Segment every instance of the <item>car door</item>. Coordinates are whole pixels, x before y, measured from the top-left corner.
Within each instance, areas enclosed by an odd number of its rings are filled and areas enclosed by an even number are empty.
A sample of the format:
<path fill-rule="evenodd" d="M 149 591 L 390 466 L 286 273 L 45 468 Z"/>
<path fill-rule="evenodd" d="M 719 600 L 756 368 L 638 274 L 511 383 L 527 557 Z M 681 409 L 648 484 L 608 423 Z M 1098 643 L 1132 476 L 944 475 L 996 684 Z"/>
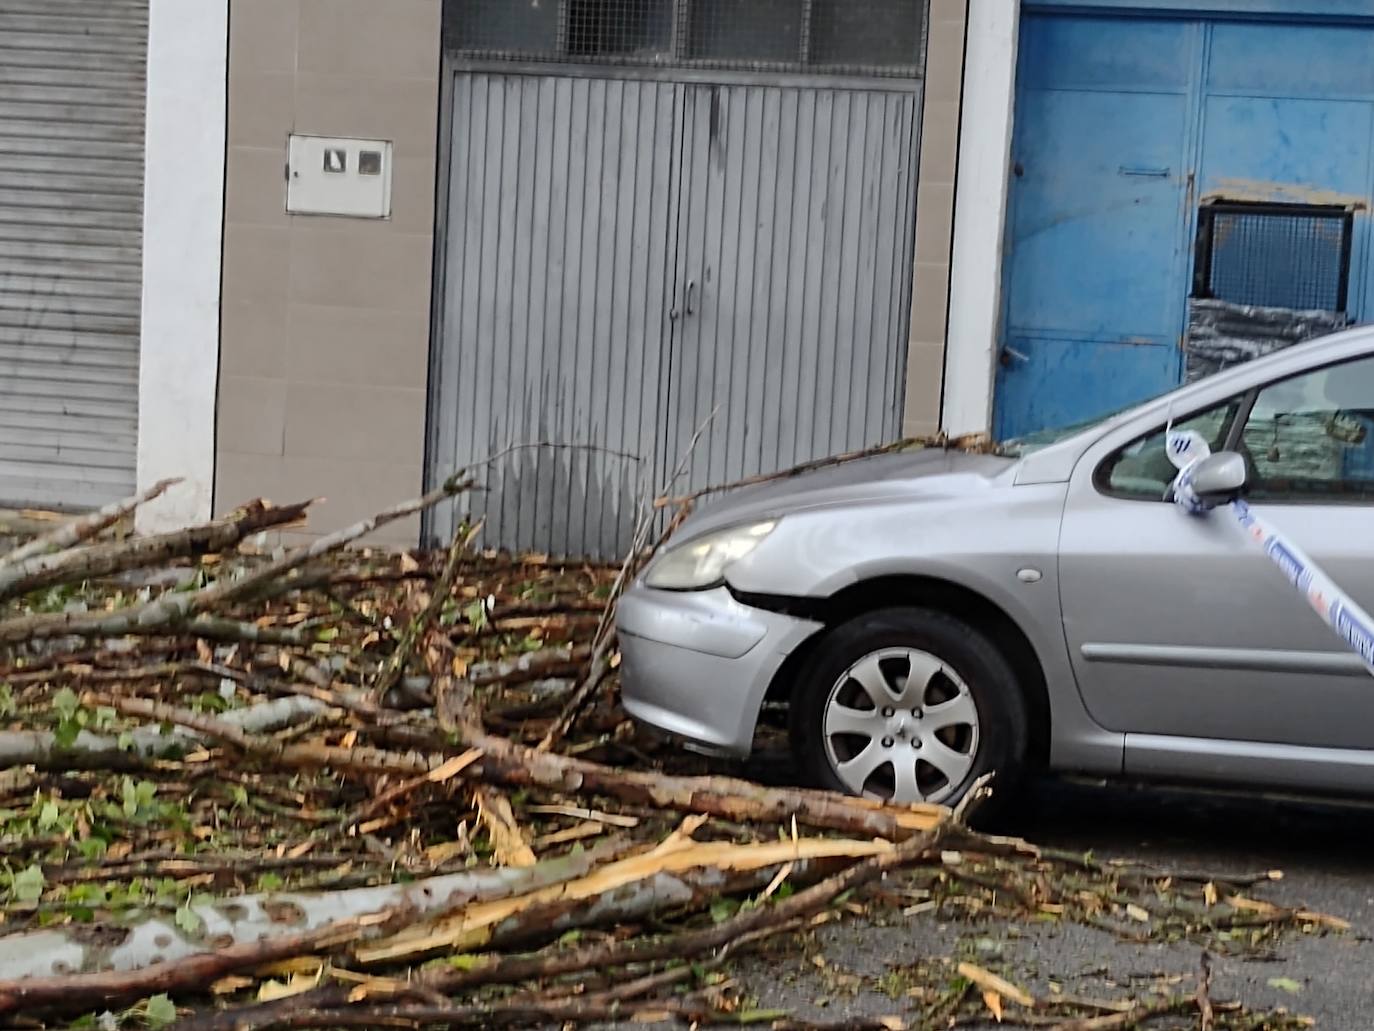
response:
<path fill-rule="evenodd" d="M 1061 533 L 1060 580 L 1066 642 L 1086 706 L 1102 726 L 1127 733 L 1126 769 L 1184 772 L 1227 751 L 1195 739 L 1230 742 L 1233 755 L 1260 755 L 1271 745 L 1374 750 L 1374 680 L 1261 552 L 1244 536 L 1228 508 L 1193 517 L 1161 498 L 1173 473 L 1163 449 L 1164 425 L 1104 456 L 1089 452 L 1072 477 Z M 1174 425 L 1198 429 L 1215 450 L 1229 444 L 1245 453 L 1250 469 L 1253 508 L 1310 554 L 1362 607 L 1374 608 L 1374 359 L 1366 357 L 1295 375 L 1188 414 Z"/>

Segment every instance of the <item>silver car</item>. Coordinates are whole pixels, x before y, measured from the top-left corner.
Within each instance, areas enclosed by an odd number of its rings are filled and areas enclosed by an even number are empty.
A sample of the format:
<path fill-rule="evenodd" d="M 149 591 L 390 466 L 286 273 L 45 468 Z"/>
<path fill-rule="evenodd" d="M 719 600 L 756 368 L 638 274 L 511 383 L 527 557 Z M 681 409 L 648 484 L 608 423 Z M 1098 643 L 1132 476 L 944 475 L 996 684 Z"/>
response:
<path fill-rule="evenodd" d="M 1192 517 L 1164 499 L 1175 472 L 1164 451 L 1165 427 L 1197 430 L 1236 473 L 1212 487 L 1215 502 L 1243 490 L 1256 512 L 1291 537 L 1366 609 L 1374 604 L 1374 329 L 1352 329 L 1244 364 L 1092 425 L 981 455 L 933 449 L 864 459 L 734 492 L 692 517 L 622 599 L 618 611 L 624 702 L 632 716 L 707 752 L 747 756 L 765 700 L 787 700 L 794 757 L 808 779 L 822 786 L 879 798 L 952 802 L 983 772 L 995 771 L 1003 784 L 1032 768 L 1374 795 L 1374 680 L 1223 510 Z"/>

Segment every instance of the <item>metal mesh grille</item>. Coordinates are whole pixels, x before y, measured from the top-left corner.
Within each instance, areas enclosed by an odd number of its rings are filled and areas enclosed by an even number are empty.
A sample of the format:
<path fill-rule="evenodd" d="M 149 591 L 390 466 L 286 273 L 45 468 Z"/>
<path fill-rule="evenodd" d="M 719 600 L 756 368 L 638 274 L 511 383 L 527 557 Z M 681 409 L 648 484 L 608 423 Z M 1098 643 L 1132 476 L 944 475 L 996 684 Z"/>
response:
<path fill-rule="evenodd" d="M 569 57 L 594 57 L 605 55 L 656 60 L 671 55 L 673 36 L 673 5 L 671 0 L 566 0 L 565 20 L 566 28 L 566 52 Z"/>
<path fill-rule="evenodd" d="M 908 77 L 919 77 L 925 0 L 546 0 L 445 0 L 444 31 L 446 49 L 462 57 L 503 60 L 692 67 Z"/>
<path fill-rule="evenodd" d="M 1349 266 L 1351 217 L 1346 210 L 1289 205 L 1227 204 L 1205 206 L 1200 212 L 1196 296 L 1223 300 L 1236 304 L 1337 312 L 1345 309 Z"/>

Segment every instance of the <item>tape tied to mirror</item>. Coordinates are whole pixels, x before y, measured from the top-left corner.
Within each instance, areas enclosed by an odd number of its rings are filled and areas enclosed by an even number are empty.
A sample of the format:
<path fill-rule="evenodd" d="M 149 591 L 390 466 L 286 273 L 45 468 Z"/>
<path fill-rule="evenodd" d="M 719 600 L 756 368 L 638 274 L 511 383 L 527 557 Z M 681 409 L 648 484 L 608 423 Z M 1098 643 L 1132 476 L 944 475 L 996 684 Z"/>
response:
<path fill-rule="evenodd" d="M 1263 552 L 1329 628 L 1363 661 L 1374 675 L 1374 619 L 1292 540 L 1260 516 L 1242 499 L 1233 499 L 1224 506 L 1249 541 Z M 1193 488 L 1193 474 L 1201 461 L 1210 455 L 1210 446 L 1196 431 L 1171 431 L 1166 434 L 1166 450 L 1170 459 L 1179 470 L 1166 496 L 1191 516 L 1206 516 L 1212 508 Z"/>

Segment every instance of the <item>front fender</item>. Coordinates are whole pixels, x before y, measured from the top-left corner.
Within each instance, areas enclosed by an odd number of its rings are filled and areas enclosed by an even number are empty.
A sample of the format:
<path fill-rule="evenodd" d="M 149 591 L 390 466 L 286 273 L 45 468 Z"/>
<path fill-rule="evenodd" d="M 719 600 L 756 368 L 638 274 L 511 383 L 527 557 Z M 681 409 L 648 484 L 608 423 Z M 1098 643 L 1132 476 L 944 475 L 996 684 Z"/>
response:
<path fill-rule="evenodd" d="M 741 592 L 822 599 L 857 581 L 892 575 L 923 575 L 947 579 L 1012 604 L 1027 596 L 1026 587 L 1045 588 L 1037 594 L 1053 594 L 1055 620 L 1058 616 L 1055 561 L 1066 488 L 1065 483 L 1020 486 L 1001 486 L 972 496 L 895 502 L 889 501 L 801 511 L 783 516 L 775 530 L 749 555 L 731 566 L 727 575 L 730 586 Z M 1037 584 L 1024 584 L 1016 577 L 1019 569 L 1036 568 L 1042 576 Z"/>
<path fill-rule="evenodd" d="M 897 576 L 932 578 L 972 591 L 998 607 L 1022 630 L 1035 652 L 1044 674 L 1052 712 L 1051 763 L 1057 768 L 1104 773 L 1121 771 L 1122 735 L 1104 730 L 1086 713 L 1069 659 L 1062 623 L 1058 578 L 1058 541 L 1068 485 L 1057 483 L 997 486 L 967 497 L 879 502 L 801 511 L 784 515 L 773 532 L 752 553 L 731 566 L 726 576 L 730 587 L 741 594 L 823 600 L 858 582 Z"/>

